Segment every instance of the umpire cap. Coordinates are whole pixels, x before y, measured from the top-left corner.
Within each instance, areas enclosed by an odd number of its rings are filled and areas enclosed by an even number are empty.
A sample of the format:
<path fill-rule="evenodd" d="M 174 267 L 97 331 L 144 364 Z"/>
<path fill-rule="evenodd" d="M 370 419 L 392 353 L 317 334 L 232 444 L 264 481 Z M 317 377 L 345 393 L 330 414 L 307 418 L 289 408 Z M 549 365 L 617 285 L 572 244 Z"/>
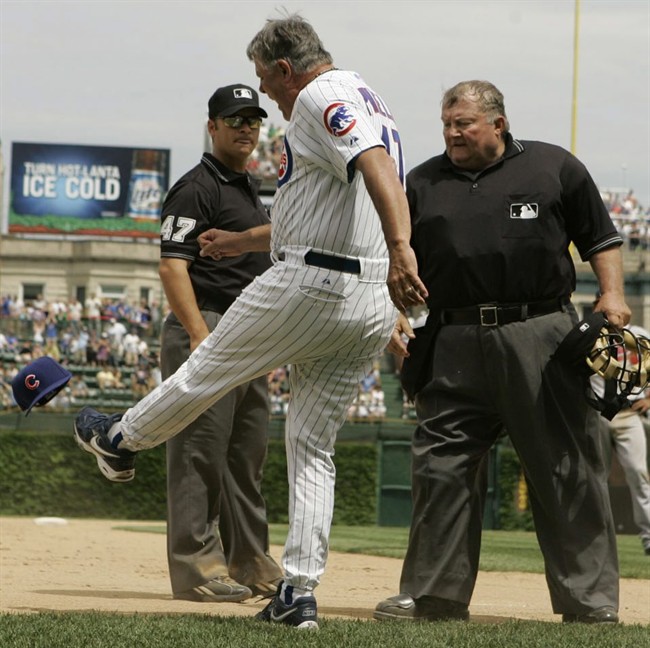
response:
<path fill-rule="evenodd" d="M 259 106 L 259 100 L 258 93 L 252 88 L 243 84 L 232 85 L 218 88 L 210 98 L 208 104 L 208 109 L 210 120 L 219 117 L 226 117 L 234 115 L 240 110 L 246 108 L 255 108 L 260 116 L 264 118 L 268 117 L 267 112 Z"/>

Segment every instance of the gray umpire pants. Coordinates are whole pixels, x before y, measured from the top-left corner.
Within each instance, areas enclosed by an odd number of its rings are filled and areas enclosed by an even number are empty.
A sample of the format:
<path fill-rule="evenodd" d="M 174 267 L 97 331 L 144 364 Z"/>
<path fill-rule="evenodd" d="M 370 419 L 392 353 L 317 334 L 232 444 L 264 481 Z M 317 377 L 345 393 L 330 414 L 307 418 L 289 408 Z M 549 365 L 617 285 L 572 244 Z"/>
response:
<path fill-rule="evenodd" d="M 484 496 L 480 469 L 482 460 L 505 427 L 519 456 L 526 477 L 537 536 L 544 560 L 552 607 L 555 613 L 582 613 L 608 604 L 618 609 L 618 565 L 615 534 L 607 488 L 607 477 L 598 430 L 598 413 L 585 403 L 583 380 L 549 357 L 578 320 L 572 307 L 565 311 L 498 327 L 443 325 L 435 343 L 432 380 L 415 398 L 419 425 L 414 433 L 412 473 L 413 515 L 408 548 L 401 577 L 401 590 L 415 598 L 430 595 L 469 604 L 478 572 Z"/>
<path fill-rule="evenodd" d="M 241 584 L 250 585 L 282 578 L 282 570 L 270 556 L 265 503 L 260 491 L 263 465 L 266 457 L 269 412 L 267 378 L 262 376 L 232 390 L 175 436 L 167 441 L 167 552 L 172 591 L 178 593 L 194 588 L 218 576 L 229 575 Z M 171 313 L 165 321 L 162 334 L 161 367 L 163 378 L 173 374 L 189 355 L 189 337 L 175 316 Z M 201 311 L 210 331 L 215 327 L 221 316 L 213 311 Z"/>

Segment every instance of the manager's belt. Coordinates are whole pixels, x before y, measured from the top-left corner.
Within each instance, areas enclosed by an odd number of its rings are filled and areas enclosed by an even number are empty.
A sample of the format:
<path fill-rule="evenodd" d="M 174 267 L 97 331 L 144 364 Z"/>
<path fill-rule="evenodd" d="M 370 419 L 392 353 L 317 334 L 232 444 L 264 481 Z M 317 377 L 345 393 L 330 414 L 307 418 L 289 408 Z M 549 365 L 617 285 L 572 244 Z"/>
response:
<path fill-rule="evenodd" d="M 455 309 L 443 309 L 441 313 L 441 324 L 446 325 L 467 325 L 498 326 L 561 311 L 568 300 L 555 298 L 551 300 L 539 302 L 501 305 L 493 303 Z"/>
<path fill-rule="evenodd" d="M 361 270 L 360 260 L 356 259 L 335 256 L 309 250 L 305 255 L 304 258 L 306 264 L 327 269 L 354 274 L 360 274 Z"/>

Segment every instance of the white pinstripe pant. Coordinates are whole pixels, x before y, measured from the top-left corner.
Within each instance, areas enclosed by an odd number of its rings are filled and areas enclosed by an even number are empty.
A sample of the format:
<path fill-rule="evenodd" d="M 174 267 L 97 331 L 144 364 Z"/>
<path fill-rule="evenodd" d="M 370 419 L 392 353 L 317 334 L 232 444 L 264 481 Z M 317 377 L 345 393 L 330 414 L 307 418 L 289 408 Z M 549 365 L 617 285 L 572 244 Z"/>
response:
<path fill-rule="evenodd" d="M 173 375 L 125 414 L 120 424 L 124 446 L 132 450 L 142 450 L 156 446 L 178 433 L 203 411 L 234 387 L 284 364 L 292 364 L 290 375 L 291 396 L 285 432 L 289 486 L 289 531 L 283 558 L 286 582 L 297 587 L 312 589 L 318 584 L 326 563 L 334 497 L 335 468 L 332 460 L 336 435 L 345 419 L 359 382 L 369 371 L 372 361 L 387 345 L 396 317 L 386 286 L 387 260 L 361 259 L 360 275 L 339 272 L 303 265 L 304 247 L 284 251 L 285 259 L 254 280 L 229 309 L 211 334 Z"/>

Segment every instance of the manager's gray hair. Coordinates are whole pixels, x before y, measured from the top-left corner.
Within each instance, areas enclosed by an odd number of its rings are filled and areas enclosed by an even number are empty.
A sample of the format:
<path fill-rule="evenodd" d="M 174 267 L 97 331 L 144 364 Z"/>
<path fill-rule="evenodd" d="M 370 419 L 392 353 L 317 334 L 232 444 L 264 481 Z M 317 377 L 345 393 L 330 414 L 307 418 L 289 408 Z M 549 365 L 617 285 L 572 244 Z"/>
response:
<path fill-rule="evenodd" d="M 485 114 L 489 123 L 493 123 L 500 116 L 504 118 L 505 122 L 504 133 L 509 131 L 509 122 L 505 111 L 504 96 L 493 84 L 487 81 L 479 80 L 462 81 L 446 91 L 443 96 L 441 103 L 443 109 L 451 108 L 461 100 L 468 99 L 476 102 L 481 112 Z"/>
<path fill-rule="evenodd" d="M 296 73 L 302 74 L 320 65 L 327 64 L 332 64 L 332 57 L 324 47 L 320 39 L 310 24 L 299 15 L 294 14 L 281 19 L 269 19 L 264 26 L 254 37 L 248 46 L 246 52 L 249 59 L 257 61 L 267 69 L 279 59 L 284 59 L 288 61 Z"/>

